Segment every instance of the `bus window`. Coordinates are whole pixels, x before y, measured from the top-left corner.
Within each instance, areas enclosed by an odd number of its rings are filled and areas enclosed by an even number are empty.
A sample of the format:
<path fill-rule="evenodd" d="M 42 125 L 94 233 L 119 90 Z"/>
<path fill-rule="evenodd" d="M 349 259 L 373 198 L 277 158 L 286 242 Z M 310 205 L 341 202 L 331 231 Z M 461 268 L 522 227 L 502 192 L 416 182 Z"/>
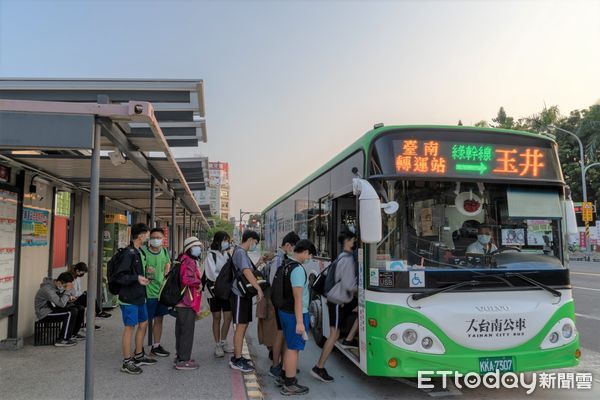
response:
<path fill-rule="evenodd" d="M 538 211 L 537 216 L 522 205 L 518 208 L 514 203 L 514 185 L 464 183 L 424 181 L 389 181 L 377 188 L 380 194 L 385 193 L 388 199 L 398 201 L 400 209 L 396 215 L 383 217 L 383 241 L 378 244 L 375 259 L 375 266 L 380 269 L 401 271 L 416 268 L 551 268 L 562 267 L 562 245 L 560 231 L 560 217 L 553 211 Z M 527 193 L 519 192 L 519 202 L 532 202 L 539 195 L 536 191 L 528 201 Z M 550 191 L 547 195 L 558 204 L 559 193 Z"/>

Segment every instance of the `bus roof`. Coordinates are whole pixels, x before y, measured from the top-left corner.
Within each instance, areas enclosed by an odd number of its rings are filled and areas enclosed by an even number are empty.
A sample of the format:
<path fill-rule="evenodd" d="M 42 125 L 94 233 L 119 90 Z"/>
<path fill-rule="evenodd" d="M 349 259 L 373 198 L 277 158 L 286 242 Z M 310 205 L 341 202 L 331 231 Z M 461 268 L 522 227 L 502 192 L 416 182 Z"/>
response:
<path fill-rule="evenodd" d="M 549 141 L 555 143 L 555 141 L 549 137 L 531 132 L 505 129 L 464 126 L 446 125 L 391 125 L 377 128 L 370 130 L 329 161 L 289 190 L 266 207 L 263 212 L 267 211 L 275 206 L 321 175 L 358 150 L 363 149 L 367 153 L 370 143 L 380 135 L 386 132 L 397 130 L 422 129 L 429 129 L 453 131 L 474 131 L 493 134 L 496 133 L 506 133 L 515 135 L 526 136 Z"/>

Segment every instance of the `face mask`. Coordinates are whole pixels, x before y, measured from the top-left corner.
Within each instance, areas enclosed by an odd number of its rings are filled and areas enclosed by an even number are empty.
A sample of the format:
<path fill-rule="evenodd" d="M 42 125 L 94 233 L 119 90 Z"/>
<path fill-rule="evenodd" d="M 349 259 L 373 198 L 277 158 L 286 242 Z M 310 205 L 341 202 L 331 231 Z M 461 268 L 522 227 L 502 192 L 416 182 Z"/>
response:
<path fill-rule="evenodd" d="M 225 241 L 221 243 L 221 250 L 224 251 L 228 249 L 229 249 L 230 245 L 229 242 L 228 242 Z"/>
<path fill-rule="evenodd" d="M 310 258 L 305 260 L 304 259 L 303 265 L 308 265 L 310 263 L 311 259 Z"/>
<path fill-rule="evenodd" d="M 190 253 L 193 257 L 199 258 L 202 252 L 202 250 L 199 246 L 195 246 L 191 248 Z"/>
<path fill-rule="evenodd" d="M 490 235 L 486 235 L 480 234 L 476 237 L 478 237 L 478 240 L 481 244 L 486 245 L 491 241 L 491 237 Z"/>
<path fill-rule="evenodd" d="M 252 245 L 249 250 L 250 252 L 254 252 L 257 251 L 258 247 L 256 243 Z"/>
<path fill-rule="evenodd" d="M 163 241 L 164 240 L 156 238 L 158 239 L 150 239 L 149 242 L 150 246 L 157 248 L 162 246 L 162 243 Z"/>
<path fill-rule="evenodd" d="M 149 237 L 144 237 L 144 239 L 142 241 L 143 244 L 147 244 L 149 240 Z"/>

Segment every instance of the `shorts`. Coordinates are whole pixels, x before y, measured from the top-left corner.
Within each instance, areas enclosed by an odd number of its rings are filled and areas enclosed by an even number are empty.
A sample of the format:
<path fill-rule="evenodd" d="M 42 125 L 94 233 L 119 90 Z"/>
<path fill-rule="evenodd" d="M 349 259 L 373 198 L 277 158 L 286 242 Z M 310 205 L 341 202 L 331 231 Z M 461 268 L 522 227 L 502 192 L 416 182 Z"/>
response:
<path fill-rule="evenodd" d="M 344 322 L 357 305 L 358 304 L 356 299 L 354 299 L 350 303 L 339 305 L 341 304 L 327 303 L 328 308 L 329 318 L 329 326 L 339 329 L 343 326 Z"/>
<path fill-rule="evenodd" d="M 281 321 L 285 340 L 287 348 L 291 350 L 304 350 L 306 342 L 302 335 L 296 333 L 296 319 L 295 314 L 289 313 L 282 311 L 278 311 L 279 317 Z M 310 322 L 309 317 L 309 313 L 303 313 L 303 321 L 306 333 L 308 334 Z"/>
<path fill-rule="evenodd" d="M 229 300 L 224 300 L 220 298 L 214 297 L 207 299 L 210 307 L 210 311 L 214 313 L 215 312 L 219 312 L 221 311 L 226 312 L 230 312 L 231 310 L 231 305 Z"/>
<path fill-rule="evenodd" d="M 148 320 L 148 316 L 146 304 L 139 305 L 125 304 L 121 304 L 120 307 L 122 312 L 123 322 L 125 326 L 135 326 Z"/>
<path fill-rule="evenodd" d="M 156 317 L 160 317 L 169 314 L 168 307 L 161 303 L 160 303 L 158 299 L 152 298 L 148 298 L 146 303 L 148 318 L 150 320 L 152 320 Z"/>
<path fill-rule="evenodd" d="M 278 331 L 282 331 L 282 327 L 281 322 L 279 315 L 279 310 L 276 308 L 274 308 L 275 312 L 275 317 L 277 329 Z"/>
<path fill-rule="evenodd" d="M 252 299 L 239 296 L 232 294 L 230 300 L 231 309 L 233 316 L 233 323 L 238 324 L 247 324 L 252 321 Z"/>

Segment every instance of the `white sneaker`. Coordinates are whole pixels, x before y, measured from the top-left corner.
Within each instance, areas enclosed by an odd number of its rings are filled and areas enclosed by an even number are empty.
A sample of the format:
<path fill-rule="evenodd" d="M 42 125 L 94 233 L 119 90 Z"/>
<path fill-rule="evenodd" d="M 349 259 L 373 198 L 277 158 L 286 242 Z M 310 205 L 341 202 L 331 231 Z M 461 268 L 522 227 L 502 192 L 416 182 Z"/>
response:
<path fill-rule="evenodd" d="M 234 347 L 230 344 L 228 342 L 224 342 L 222 345 L 222 348 L 225 353 L 234 353 Z"/>
<path fill-rule="evenodd" d="M 222 358 L 220 357 L 224 357 L 224 351 L 220 344 L 216 344 L 214 352 L 215 357 Z"/>

